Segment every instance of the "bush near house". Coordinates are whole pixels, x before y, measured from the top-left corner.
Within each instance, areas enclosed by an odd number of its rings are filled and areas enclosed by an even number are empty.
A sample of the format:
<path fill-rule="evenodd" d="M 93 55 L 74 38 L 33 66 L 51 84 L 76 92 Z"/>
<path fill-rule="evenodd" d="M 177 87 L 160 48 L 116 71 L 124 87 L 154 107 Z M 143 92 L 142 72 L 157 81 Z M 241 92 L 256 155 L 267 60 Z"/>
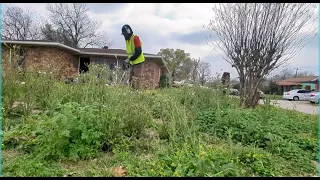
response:
<path fill-rule="evenodd" d="M 171 81 L 169 77 L 170 76 L 166 76 L 162 75 L 163 76 L 160 76 L 159 84 L 159 88 L 162 88 L 171 87 Z"/>
<path fill-rule="evenodd" d="M 25 72 L 24 76 L 19 76 L 13 69 L 10 76 L 6 76 L 3 80 L 3 140 L 2 144 L 3 152 L 3 167 L 2 171 L 4 176 L 215 176 L 219 177 L 234 176 L 313 176 L 317 174 L 317 169 L 314 163 L 318 161 L 318 153 L 317 135 L 318 131 L 317 116 L 307 115 L 285 110 L 269 105 L 260 106 L 255 109 L 243 109 L 238 106 L 238 99 L 221 95 L 222 91 L 200 88 L 166 88 L 159 90 L 137 92 L 125 87 L 107 87 L 96 78 L 95 69 L 81 78 L 86 78 L 86 83 L 75 83 L 67 84 L 54 81 L 50 74 L 38 74 L 30 72 Z"/>

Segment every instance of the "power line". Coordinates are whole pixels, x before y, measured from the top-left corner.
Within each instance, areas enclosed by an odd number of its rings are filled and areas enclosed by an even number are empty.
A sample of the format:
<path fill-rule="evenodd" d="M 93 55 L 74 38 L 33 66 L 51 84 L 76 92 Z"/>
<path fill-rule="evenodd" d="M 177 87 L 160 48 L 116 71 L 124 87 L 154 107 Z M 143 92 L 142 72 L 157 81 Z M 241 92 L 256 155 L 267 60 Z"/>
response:
<path fill-rule="evenodd" d="M 297 77 L 297 74 L 298 70 L 302 70 L 298 68 L 294 68 L 296 69 L 295 77 Z"/>
<path fill-rule="evenodd" d="M 212 51 L 202 60 L 204 60 L 209 57 L 214 50 L 210 50 Z"/>

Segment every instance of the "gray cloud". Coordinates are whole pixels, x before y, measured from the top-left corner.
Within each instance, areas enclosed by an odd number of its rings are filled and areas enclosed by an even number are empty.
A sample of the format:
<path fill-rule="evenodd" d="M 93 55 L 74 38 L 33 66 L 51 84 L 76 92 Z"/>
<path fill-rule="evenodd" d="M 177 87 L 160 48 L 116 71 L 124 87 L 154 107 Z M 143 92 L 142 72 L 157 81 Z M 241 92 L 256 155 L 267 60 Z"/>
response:
<path fill-rule="evenodd" d="M 146 53 L 151 53 L 155 54 L 158 53 L 161 48 L 165 48 L 169 46 L 170 41 L 167 41 L 168 38 L 159 34 L 155 34 L 147 30 L 143 27 L 132 27 L 134 33 L 139 36 L 143 44 L 143 51 Z M 118 29 L 118 31 L 114 31 L 108 34 L 108 35 L 113 42 L 114 42 L 112 47 L 110 48 L 118 48 L 125 49 L 125 42 L 124 38 L 121 34 L 121 27 L 124 25 L 119 23 L 114 25 L 114 29 Z"/>
<path fill-rule="evenodd" d="M 236 69 L 232 68 L 230 64 L 225 61 L 221 56 L 217 55 L 212 55 L 210 56 L 209 56 L 205 59 L 203 59 L 204 62 L 208 62 L 210 65 L 211 70 L 211 74 L 214 76 L 216 76 L 216 73 L 226 72 L 230 72 L 231 76 L 231 78 L 235 78 L 239 76 L 238 75 Z"/>
<path fill-rule="evenodd" d="M 201 29 L 198 31 L 186 34 L 178 33 L 173 33 L 170 35 L 171 39 L 179 41 L 183 43 L 188 43 L 194 45 L 201 45 L 206 43 L 206 39 L 209 35 L 210 31 L 206 30 L 201 30 Z"/>
<path fill-rule="evenodd" d="M 318 75 L 319 71 L 319 60 L 318 47 L 316 46 L 307 46 L 301 50 L 297 56 L 292 59 L 291 60 L 289 65 L 291 66 L 289 67 L 298 68 L 302 70 L 300 71 L 308 71 Z"/>
<path fill-rule="evenodd" d="M 318 41 L 319 37 L 317 36 L 315 36 L 312 40 L 305 45 L 305 48 L 318 48 Z"/>
<path fill-rule="evenodd" d="M 129 4 L 121 3 L 87 3 L 87 5 L 90 10 L 91 11 L 98 14 L 107 13 L 111 13 L 115 12 L 116 13 L 119 9 L 123 8 Z"/>

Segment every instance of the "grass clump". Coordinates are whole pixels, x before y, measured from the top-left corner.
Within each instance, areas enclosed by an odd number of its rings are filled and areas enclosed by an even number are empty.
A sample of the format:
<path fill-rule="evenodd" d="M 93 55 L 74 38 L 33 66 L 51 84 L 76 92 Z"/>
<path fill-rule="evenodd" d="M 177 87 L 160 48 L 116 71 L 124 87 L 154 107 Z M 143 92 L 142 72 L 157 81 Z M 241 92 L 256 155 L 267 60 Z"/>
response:
<path fill-rule="evenodd" d="M 127 176 L 212 176 L 217 177 L 240 176 L 314 176 L 317 170 L 313 162 L 318 161 L 317 150 L 317 117 L 281 109 L 271 106 L 261 106 L 255 109 L 243 109 L 239 107 L 238 99 L 224 95 L 219 91 L 211 89 L 193 88 L 167 88 L 158 90 L 137 92 L 127 87 L 119 86 L 106 86 L 105 81 L 96 79 L 96 73 L 102 73 L 97 66 L 97 72 L 93 67 L 90 73 L 80 77 L 79 83 L 67 84 L 56 81 L 53 74 L 38 74 L 30 72 L 25 72 L 24 76 L 15 75 L 10 78 L 4 76 L 3 87 L 4 91 L 3 96 L 3 172 L 4 176 L 117 176 L 114 169 L 120 166 L 124 168 Z"/>

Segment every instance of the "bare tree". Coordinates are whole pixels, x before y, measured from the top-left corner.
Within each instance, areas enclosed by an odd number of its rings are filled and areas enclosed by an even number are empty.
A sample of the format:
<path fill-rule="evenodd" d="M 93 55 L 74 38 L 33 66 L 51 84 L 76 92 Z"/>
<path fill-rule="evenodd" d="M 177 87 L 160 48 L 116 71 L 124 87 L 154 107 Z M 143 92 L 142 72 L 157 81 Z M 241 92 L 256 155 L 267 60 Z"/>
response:
<path fill-rule="evenodd" d="M 213 75 L 208 78 L 206 84 L 207 87 L 210 87 L 219 88 L 217 87 L 221 86 L 222 82 L 221 84 L 221 76 L 222 74 L 218 72 L 216 72 L 214 77 L 214 75 Z"/>
<path fill-rule="evenodd" d="M 316 35 L 316 27 L 312 24 L 317 18 L 314 12 L 317 4 L 298 3 L 300 4 L 288 3 L 236 3 L 234 4 L 217 4 L 213 7 L 214 19 L 210 21 L 208 27 L 213 33 L 208 39 L 208 44 L 212 46 L 217 52 L 222 54 L 225 60 L 235 67 L 240 77 L 240 98 L 241 104 L 247 107 L 255 107 L 258 103 L 258 88 L 262 82 L 264 77 L 272 71 L 287 62 L 297 54 L 301 50 L 308 40 Z"/>
<path fill-rule="evenodd" d="M 199 79 L 199 81 L 201 85 L 205 85 L 205 84 L 209 79 L 211 75 L 210 64 L 207 62 L 200 62 L 199 67 L 198 73 Z"/>
<path fill-rule="evenodd" d="M 297 78 L 301 77 L 314 76 L 315 76 L 315 74 L 311 72 L 307 71 L 303 71 L 299 73 L 297 73 Z"/>
<path fill-rule="evenodd" d="M 192 72 L 191 77 L 193 82 L 196 82 L 199 74 L 199 68 L 200 62 L 200 58 L 198 59 L 192 59 L 192 70 L 191 74 Z"/>
<path fill-rule="evenodd" d="M 65 31 L 60 28 L 58 29 L 54 29 L 51 24 L 46 23 L 42 28 L 41 26 L 42 39 L 45 40 L 54 42 L 58 42 L 64 44 L 68 46 L 72 46 L 72 40 L 66 31 Z"/>
<path fill-rule="evenodd" d="M 294 76 L 294 71 L 292 67 L 287 67 L 279 69 L 279 71 L 277 70 L 278 73 L 277 73 L 273 76 L 272 77 L 273 80 L 285 80 L 283 79 L 293 78 Z"/>
<path fill-rule="evenodd" d="M 307 71 L 303 71 L 296 74 L 295 69 L 289 66 L 278 70 L 271 78 L 273 80 L 283 80 L 291 78 L 296 78 L 294 77 L 300 78 L 298 77 L 314 76 L 314 73 Z"/>
<path fill-rule="evenodd" d="M 59 39 L 66 44 L 76 48 L 81 47 L 85 48 L 89 45 L 95 46 L 102 47 L 106 45 L 110 46 L 110 43 L 105 33 L 99 32 L 99 28 L 101 27 L 101 21 L 94 20 L 93 18 L 89 17 L 88 13 L 89 9 L 87 7 L 85 3 L 57 3 L 53 4 L 48 4 L 47 8 L 49 12 L 49 17 L 55 31 L 58 31 L 61 36 L 60 38 L 63 38 L 63 40 Z"/>
<path fill-rule="evenodd" d="M 25 12 L 22 8 L 15 6 L 8 6 L 3 13 L 2 22 L 3 26 L 2 33 L 2 38 L 4 39 L 17 40 L 36 40 L 40 38 L 38 28 L 38 22 L 34 19 L 35 14 L 31 11 L 29 10 L 25 10 Z"/>
<path fill-rule="evenodd" d="M 50 41 L 57 41 L 58 43 L 58 34 L 53 28 L 51 24 L 46 24 L 42 27 L 41 28 L 41 32 L 43 36 L 44 39 Z"/>

